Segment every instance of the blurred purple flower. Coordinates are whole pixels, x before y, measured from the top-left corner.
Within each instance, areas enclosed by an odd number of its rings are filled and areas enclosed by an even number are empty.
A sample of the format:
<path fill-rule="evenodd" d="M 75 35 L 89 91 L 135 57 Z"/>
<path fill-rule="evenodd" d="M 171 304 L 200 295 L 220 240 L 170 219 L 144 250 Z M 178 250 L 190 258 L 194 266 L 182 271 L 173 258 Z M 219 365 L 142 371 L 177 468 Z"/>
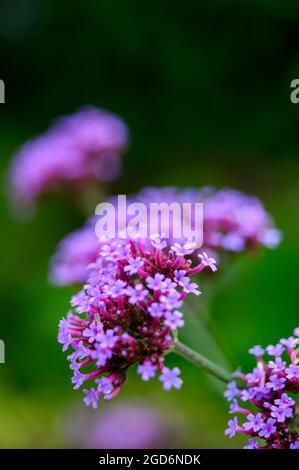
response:
<path fill-rule="evenodd" d="M 126 125 L 116 116 L 106 111 L 92 107 L 88 107 L 80 110 L 75 114 L 58 119 L 49 129 L 46 133 L 26 143 L 16 154 L 12 162 L 10 170 L 10 196 L 16 206 L 21 209 L 31 207 L 43 193 L 66 187 L 78 189 L 81 185 L 94 180 L 102 182 L 111 181 L 118 176 L 120 168 L 120 156 L 127 146 L 128 132 Z"/>
<path fill-rule="evenodd" d="M 69 445 L 76 448 L 121 449 L 140 449 L 163 448 L 173 447 L 182 437 L 184 431 L 180 417 L 176 416 L 173 412 L 168 415 L 163 408 L 163 413 L 158 409 L 151 406 L 146 402 L 136 399 L 133 401 L 129 401 L 99 410 L 91 412 L 87 409 L 83 411 L 72 408 L 69 412 L 70 417 L 63 418 L 66 425 L 66 435 Z"/>
<path fill-rule="evenodd" d="M 86 226 L 67 235 L 60 243 L 55 254 L 52 258 L 50 265 L 50 281 L 57 285 L 69 285 L 83 282 L 87 276 L 87 268 L 90 263 L 94 262 L 99 252 L 101 244 L 95 235 L 94 228 L 90 220 L 86 225 Z"/>
<path fill-rule="evenodd" d="M 265 352 L 263 348 L 260 347 L 262 346 L 257 345 L 255 346 L 250 349 L 249 348 L 249 353 L 257 357 L 262 357 L 264 353 Z"/>
<path fill-rule="evenodd" d="M 195 189 L 191 188 L 183 189 L 172 187 L 157 188 L 149 187 L 140 191 L 133 199 L 146 204 L 150 202 L 164 202 L 169 203 L 177 201 L 182 203 L 187 202 L 191 203 L 200 202 L 204 202 L 204 221 L 203 248 L 210 249 L 237 252 L 247 249 L 253 249 L 259 245 L 263 245 L 269 248 L 275 248 L 281 240 L 281 234 L 273 225 L 272 219 L 267 213 L 258 198 L 246 194 L 232 189 L 227 189 L 215 190 L 211 188 Z"/>
<path fill-rule="evenodd" d="M 274 228 L 271 219 L 257 198 L 232 190 L 225 190 L 215 191 L 204 189 L 200 190 L 165 187 L 166 188 L 145 188 L 136 195 L 128 198 L 127 202 L 143 202 L 147 207 L 150 202 L 163 202 L 170 203 L 175 201 L 192 203 L 203 201 L 204 205 L 204 252 L 200 254 L 202 267 L 208 266 L 212 271 L 216 271 L 215 260 L 212 253 L 224 251 L 237 251 L 257 248 L 260 244 L 273 248 L 279 243 L 281 236 L 279 231 Z M 95 232 L 95 218 L 91 218 L 83 228 L 74 232 L 66 237 L 60 244 L 52 261 L 50 279 L 54 284 L 70 284 L 82 282 L 86 279 L 86 266 L 97 258 L 101 242 L 97 240 Z M 180 240 L 174 240 L 170 238 L 168 242 L 173 243 L 173 247 L 177 254 L 186 253 L 194 248 L 188 244 L 181 247 Z M 134 258 L 130 265 L 126 266 L 126 272 L 136 274 L 142 265 L 142 259 Z M 224 241 L 228 235 L 233 236 L 237 235 L 242 241 L 242 247 L 229 245 Z M 181 282 L 185 282 L 183 273 L 177 273 Z M 161 281 L 155 280 L 157 287 L 161 286 Z M 115 203 L 115 198 L 111 198 L 109 202 Z M 272 243 L 268 242 L 272 236 Z"/>

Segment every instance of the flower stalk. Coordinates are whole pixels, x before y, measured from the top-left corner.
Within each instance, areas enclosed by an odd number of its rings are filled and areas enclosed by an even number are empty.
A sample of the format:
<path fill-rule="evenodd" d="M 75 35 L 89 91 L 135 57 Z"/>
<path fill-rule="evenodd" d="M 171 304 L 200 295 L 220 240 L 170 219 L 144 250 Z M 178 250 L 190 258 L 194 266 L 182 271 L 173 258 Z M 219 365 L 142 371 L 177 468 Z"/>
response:
<path fill-rule="evenodd" d="M 231 374 L 226 371 L 220 366 L 216 364 L 204 356 L 197 352 L 196 352 L 176 339 L 174 343 L 173 351 L 187 360 L 193 363 L 200 368 L 222 381 L 226 383 L 231 382 L 232 378 Z"/>

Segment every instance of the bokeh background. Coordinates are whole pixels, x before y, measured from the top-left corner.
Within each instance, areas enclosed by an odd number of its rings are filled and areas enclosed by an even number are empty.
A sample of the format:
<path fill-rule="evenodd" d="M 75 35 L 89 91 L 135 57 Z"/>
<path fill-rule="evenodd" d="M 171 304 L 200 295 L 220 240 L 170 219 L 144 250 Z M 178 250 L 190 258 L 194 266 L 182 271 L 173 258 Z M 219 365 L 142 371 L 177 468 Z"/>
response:
<path fill-rule="evenodd" d="M 0 8 L 0 77 L 6 82 L 6 104 L 0 105 L 0 163 L 3 187 L 10 158 L 18 146 L 27 139 L 45 130 L 54 118 L 88 104 L 104 107 L 120 115 L 131 128 L 131 146 L 125 157 L 122 177 L 110 187 L 109 193 L 131 193 L 146 185 L 160 185 L 233 187 L 259 196 L 284 234 L 283 244 L 276 250 L 233 258 L 227 273 L 220 272 L 213 294 L 209 291 L 209 314 L 204 304 L 198 303 L 196 315 L 190 315 L 182 336 L 186 343 L 224 363 L 223 350 L 232 368 L 252 366 L 247 350 L 253 344 L 267 344 L 287 335 L 298 325 L 299 217 L 298 159 L 299 155 L 299 107 L 290 102 L 290 81 L 299 77 L 299 7 L 296 1 L 254 0 L 224 0 L 154 1 L 148 2 L 107 0 L 67 1 L 33 0 L 2 0 Z M 72 391 L 66 359 L 56 341 L 58 319 L 66 312 L 72 289 L 51 287 L 47 279 L 49 258 L 61 237 L 83 224 L 84 219 L 71 198 L 51 197 L 45 199 L 32 221 L 20 222 L 13 218 L 3 189 L 1 196 L 0 336 L 6 343 L 6 364 L 0 364 L 0 447 L 62 447 L 71 445 L 66 423 L 73 407 L 84 406 L 75 402 L 79 394 Z M 175 421 L 181 431 L 167 444 L 174 447 L 234 447 L 242 445 L 242 439 L 230 441 L 223 436 L 227 418 L 227 405 L 222 396 L 223 387 L 181 359 L 169 356 L 169 364 L 180 364 L 184 381 L 182 391 L 162 392 L 160 382 L 144 383 L 132 372 L 124 389 L 115 402 L 145 400 L 169 423 Z M 210 338 L 210 333 L 220 340 L 221 350 Z"/>

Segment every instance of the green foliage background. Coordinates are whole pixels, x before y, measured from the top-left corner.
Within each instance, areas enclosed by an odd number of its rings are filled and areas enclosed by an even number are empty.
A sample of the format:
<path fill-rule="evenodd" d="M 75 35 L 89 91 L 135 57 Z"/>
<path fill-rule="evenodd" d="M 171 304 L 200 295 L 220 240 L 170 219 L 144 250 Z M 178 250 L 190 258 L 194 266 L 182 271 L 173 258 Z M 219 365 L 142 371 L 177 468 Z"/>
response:
<path fill-rule="evenodd" d="M 245 369 L 253 364 L 246 351 L 253 344 L 267 344 L 287 335 L 298 325 L 299 215 L 298 197 L 299 107 L 290 103 L 290 81 L 299 76 L 299 7 L 296 1 L 253 0 L 151 1 L 88 0 L 84 2 L 48 0 L 2 0 L 0 8 L 0 75 L 6 84 L 6 104 L 0 106 L 0 169 L 5 187 L 7 166 L 15 149 L 28 138 L 43 131 L 56 116 L 70 112 L 87 103 L 109 109 L 123 117 L 131 128 L 131 144 L 124 161 L 123 177 L 110 188 L 110 193 L 131 193 L 146 185 L 200 186 L 205 185 L 228 186 L 259 195 L 285 235 L 283 242 L 276 251 L 266 251 L 232 260 L 232 266 L 224 265 L 217 278 L 217 289 L 211 298 L 209 315 L 200 300 L 183 333 L 185 341 L 199 350 L 223 361 L 222 354 L 207 338 L 205 328 L 219 338 L 233 368 L 241 364 Z M 57 322 L 66 310 L 71 290 L 51 287 L 47 281 L 48 260 L 59 240 L 67 233 L 83 223 L 82 217 L 70 198 L 51 197 L 43 202 L 34 219 L 22 224 L 12 218 L 3 190 L 1 201 L 0 337 L 6 342 L 6 365 L 0 365 L 0 447 L 54 447 L 68 445 L 57 418 L 76 395 L 71 388 L 66 360 L 56 342 Z M 222 387 L 182 360 L 169 356 L 169 362 L 180 363 L 185 385 L 180 392 L 161 393 L 160 383 L 144 384 L 132 373 L 118 403 L 126 397 L 143 396 L 169 414 L 179 413 L 184 420 L 185 432 L 179 445 L 187 447 L 237 447 L 243 440 L 228 441 L 223 435 L 227 418 L 227 406 L 222 397 Z M 207 280 L 200 284 L 204 293 L 211 290 Z"/>

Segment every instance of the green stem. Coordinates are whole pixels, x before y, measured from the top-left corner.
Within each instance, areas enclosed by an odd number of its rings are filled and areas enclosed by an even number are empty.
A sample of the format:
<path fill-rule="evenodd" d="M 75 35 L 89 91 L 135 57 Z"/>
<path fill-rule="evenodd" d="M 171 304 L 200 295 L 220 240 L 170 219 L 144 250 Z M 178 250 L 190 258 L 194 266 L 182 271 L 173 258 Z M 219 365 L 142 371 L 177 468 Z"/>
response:
<path fill-rule="evenodd" d="M 177 339 L 176 339 L 174 343 L 174 351 L 178 354 L 206 371 L 215 377 L 222 381 L 226 383 L 231 382 L 232 378 L 231 374 L 227 372 L 221 367 L 208 359 L 199 353 L 194 351 L 182 343 Z"/>

